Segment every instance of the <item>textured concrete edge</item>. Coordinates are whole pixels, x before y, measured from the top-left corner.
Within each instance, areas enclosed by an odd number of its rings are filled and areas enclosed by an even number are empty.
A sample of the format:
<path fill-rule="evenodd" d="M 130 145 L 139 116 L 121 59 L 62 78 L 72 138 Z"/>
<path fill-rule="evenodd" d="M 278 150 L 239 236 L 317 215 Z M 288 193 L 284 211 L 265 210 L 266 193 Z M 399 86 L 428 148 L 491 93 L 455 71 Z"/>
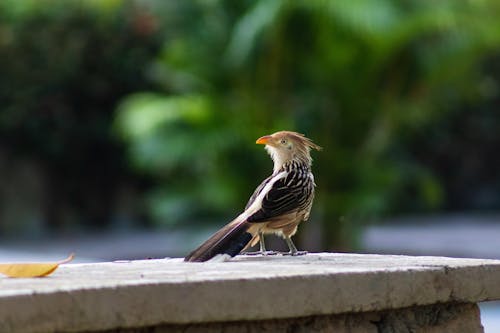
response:
<path fill-rule="evenodd" d="M 467 303 L 447 303 L 375 312 L 352 313 L 266 320 L 219 322 L 188 324 L 162 324 L 153 326 L 94 331 L 89 333 L 137 333 L 142 332 L 169 333 L 201 333 L 234 332 L 256 333 L 265 332 L 303 332 L 328 333 L 333 332 L 337 333 L 360 332 L 366 333 L 389 332 L 404 332 L 415 331 L 431 333 L 444 333 L 448 332 L 475 333 L 484 332 L 480 321 L 479 310 L 477 304 Z"/>
<path fill-rule="evenodd" d="M 424 271 L 418 269 L 317 275 L 302 275 L 298 276 L 174 283 L 152 283 L 98 288 L 27 294 L 2 298 L 0 305 L 2 332 L 17 332 L 30 333 L 64 331 L 86 331 L 149 326 L 153 325 L 273 319 L 360 312 L 377 311 L 438 303 L 457 302 L 472 303 L 500 298 L 500 285 L 497 278 L 500 274 L 499 264 L 461 267 L 432 266 Z"/>

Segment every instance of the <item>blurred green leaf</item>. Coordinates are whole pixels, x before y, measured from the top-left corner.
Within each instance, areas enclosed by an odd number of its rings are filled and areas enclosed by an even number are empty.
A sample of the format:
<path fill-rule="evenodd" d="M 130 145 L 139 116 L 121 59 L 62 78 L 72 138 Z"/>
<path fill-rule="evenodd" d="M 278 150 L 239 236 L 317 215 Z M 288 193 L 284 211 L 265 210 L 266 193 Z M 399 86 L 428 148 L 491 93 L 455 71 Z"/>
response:
<path fill-rule="evenodd" d="M 210 115 L 210 108 L 209 101 L 202 96 L 176 96 L 170 97 L 152 93 L 139 93 L 129 97 L 120 105 L 116 123 L 123 136 L 132 136 L 127 139 L 139 139 L 152 133 L 167 125 L 182 122 L 190 124 L 203 123 Z"/>
<path fill-rule="evenodd" d="M 228 44 L 225 59 L 231 66 L 238 66 L 248 59 L 252 50 L 254 49 L 259 36 L 267 29 L 269 29 L 276 20 L 281 8 L 284 3 L 282 0 L 259 0 L 254 4 L 252 8 L 239 19 L 233 30 L 231 38 Z"/>

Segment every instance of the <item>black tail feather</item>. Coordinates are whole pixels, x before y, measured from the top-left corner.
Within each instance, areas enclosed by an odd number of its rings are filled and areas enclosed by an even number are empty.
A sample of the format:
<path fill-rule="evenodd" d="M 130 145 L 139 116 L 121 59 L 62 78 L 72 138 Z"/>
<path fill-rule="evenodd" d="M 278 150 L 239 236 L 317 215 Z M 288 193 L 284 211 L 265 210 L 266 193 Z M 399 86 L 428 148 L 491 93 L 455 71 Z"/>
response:
<path fill-rule="evenodd" d="M 243 250 L 253 237 L 250 233 L 246 232 L 244 232 L 237 237 L 233 239 L 229 242 L 227 247 L 222 253 L 230 255 L 232 257 L 236 256 L 238 254 Z"/>
<path fill-rule="evenodd" d="M 254 236 L 248 231 L 249 223 L 240 223 L 236 224 L 230 223 L 218 231 L 213 235 L 210 238 L 184 258 L 184 261 L 193 262 L 201 262 L 209 260 L 219 254 L 227 254 L 232 257 L 240 253 L 251 240 Z"/>

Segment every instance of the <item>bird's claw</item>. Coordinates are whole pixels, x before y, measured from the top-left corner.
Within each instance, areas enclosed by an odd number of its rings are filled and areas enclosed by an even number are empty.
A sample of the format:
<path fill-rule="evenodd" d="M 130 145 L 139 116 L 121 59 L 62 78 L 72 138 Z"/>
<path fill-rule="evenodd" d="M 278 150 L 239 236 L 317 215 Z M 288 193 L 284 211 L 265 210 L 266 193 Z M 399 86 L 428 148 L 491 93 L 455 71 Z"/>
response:
<path fill-rule="evenodd" d="M 258 255 L 267 256 L 276 255 L 279 253 L 275 251 L 255 251 L 253 252 L 242 252 L 241 254 L 245 255 L 254 256 Z"/>
<path fill-rule="evenodd" d="M 293 252 L 289 251 L 291 252 L 285 252 L 281 254 L 283 255 L 296 256 L 300 256 L 308 254 L 308 251 L 297 251 Z"/>

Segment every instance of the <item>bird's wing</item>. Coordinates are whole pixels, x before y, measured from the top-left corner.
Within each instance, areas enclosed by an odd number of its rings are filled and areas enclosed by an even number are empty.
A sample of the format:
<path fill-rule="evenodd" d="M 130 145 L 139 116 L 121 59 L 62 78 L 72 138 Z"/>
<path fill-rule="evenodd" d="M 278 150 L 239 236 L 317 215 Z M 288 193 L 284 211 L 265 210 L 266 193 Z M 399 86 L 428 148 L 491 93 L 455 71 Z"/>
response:
<path fill-rule="evenodd" d="M 265 187 L 270 181 L 273 177 L 273 175 L 272 175 L 267 178 L 257 187 L 252 195 L 249 200 L 245 207 L 245 210 L 247 210 L 254 202 Z"/>
<path fill-rule="evenodd" d="M 263 196 L 259 209 L 250 215 L 247 219 L 248 222 L 265 222 L 277 217 L 302 209 L 311 193 L 310 182 L 305 179 L 301 173 L 293 170 L 286 174 L 286 176 L 276 180 Z"/>

